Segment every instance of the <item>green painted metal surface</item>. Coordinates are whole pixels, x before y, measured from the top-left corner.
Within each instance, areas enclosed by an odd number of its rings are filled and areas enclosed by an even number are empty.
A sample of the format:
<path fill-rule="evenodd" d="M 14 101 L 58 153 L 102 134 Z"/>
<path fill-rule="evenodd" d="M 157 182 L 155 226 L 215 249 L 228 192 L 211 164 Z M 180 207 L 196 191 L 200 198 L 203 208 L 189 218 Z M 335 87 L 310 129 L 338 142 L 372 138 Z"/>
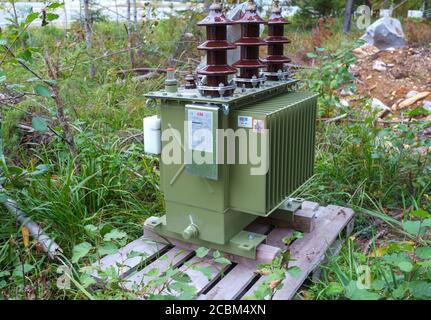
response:
<path fill-rule="evenodd" d="M 227 115 L 223 110 L 223 105 L 216 99 L 211 99 L 211 105 L 193 99 L 161 97 L 163 93 L 152 93 L 151 97 L 160 99 L 160 113 L 163 132 L 167 133 L 168 139 L 162 142 L 162 153 L 160 165 L 161 179 L 161 188 L 164 193 L 166 205 L 166 214 L 154 230 L 159 234 L 187 241 L 231 253 L 253 258 L 258 244 L 266 241 L 264 236 L 249 235 L 242 230 L 259 216 L 268 216 L 294 191 L 313 174 L 317 94 L 290 92 L 286 86 L 279 86 L 276 92 L 270 90 L 264 91 L 256 102 L 253 92 L 234 101 L 235 105 Z M 265 175 L 252 175 L 250 169 L 257 167 L 252 164 L 216 164 L 205 167 L 195 163 L 165 163 L 164 158 L 168 152 L 164 147 L 180 150 L 182 157 L 193 151 L 182 139 L 189 128 L 183 124 L 190 116 L 187 110 L 206 110 L 205 107 L 211 107 L 213 129 L 237 129 L 241 127 L 256 139 L 258 146 L 262 143 L 264 137 L 254 125 L 259 124 L 269 130 L 268 139 L 270 148 L 268 153 L 269 169 Z M 238 145 L 234 145 L 237 160 L 240 152 Z M 248 126 L 251 118 L 253 122 L 253 127 Z"/>

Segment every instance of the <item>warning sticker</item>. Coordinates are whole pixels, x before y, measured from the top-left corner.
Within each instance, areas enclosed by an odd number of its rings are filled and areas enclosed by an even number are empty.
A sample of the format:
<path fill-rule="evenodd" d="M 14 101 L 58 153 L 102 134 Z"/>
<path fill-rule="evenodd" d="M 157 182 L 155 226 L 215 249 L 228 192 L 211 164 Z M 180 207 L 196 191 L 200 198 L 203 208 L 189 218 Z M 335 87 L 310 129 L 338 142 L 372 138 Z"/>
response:
<path fill-rule="evenodd" d="M 258 133 L 262 133 L 265 127 L 264 122 L 264 120 L 254 119 L 253 120 L 253 132 Z"/>
<path fill-rule="evenodd" d="M 213 112 L 209 111 L 198 110 L 188 109 L 188 141 L 189 149 L 192 150 L 208 152 L 213 153 Z"/>
<path fill-rule="evenodd" d="M 252 117 L 248 116 L 238 116 L 238 127 L 247 128 L 252 128 L 253 124 L 252 123 Z"/>

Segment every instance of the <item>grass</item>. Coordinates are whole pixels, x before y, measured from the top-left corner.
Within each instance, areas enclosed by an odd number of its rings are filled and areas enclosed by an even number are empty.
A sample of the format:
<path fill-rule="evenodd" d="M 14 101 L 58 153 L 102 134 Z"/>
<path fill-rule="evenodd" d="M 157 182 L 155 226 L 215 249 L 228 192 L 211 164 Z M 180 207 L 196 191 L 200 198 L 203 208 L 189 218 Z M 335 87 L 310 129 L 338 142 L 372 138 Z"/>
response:
<path fill-rule="evenodd" d="M 52 57 L 59 56 L 62 73 L 59 83 L 68 118 L 72 121 L 76 142 L 80 152 L 81 171 L 76 173 L 68 147 L 59 137 L 52 135 L 44 140 L 45 134 L 33 133 L 28 140 L 15 125 L 28 122 L 32 115 L 41 115 L 49 119 L 55 118 L 53 101 L 33 95 L 15 106 L 1 109 L 1 136 L 5 158 L 1 180 L 10 197 L 17 200 L 21 208 L 50 234 L 64 250 L 64 261 L 76 257 L 76 245 L 88 243 L 89 252 L 72 264 L 76 276 L 71 291 L 57 288 L 57 269 L 61 264 L 51 261 L 38 251 L 35 244 L 24 245 L 22 231 L 8 212 L 0 207 L 0 297 L 17 299 L 48 298 L 52 299 L 131 298 L 116 286 L 90 292 L 86 289 L 89 284 L 88 275 L 81 268 L 95 261 L 110 248 L 117 248 L 142 234 L 142 224 L 146 216 L 164 213 L 163 196 L 159 191 L 158 158 L 144 155 L 142 142 L 136 134 L 141 130 L 143 116 L 151 113 L 145 107 L 144 93 L 160 86 L 162 78 L 136 83 L 129 77 L 117 80 L 117 67 L 130 68 L 127 53 L 104 57 L 105 52 L 119 52 L 127 46 L 124 31 L 114 23 L 98 23 L 94 25 L 95 37 L 92 57 L 103 57 L 95 62 L 97 73 L 96 79 L 88 79 L 88 61 L 91 57 L 86 54 L 79 25 L 75 25 L 66 38 L 63 31 L 53 27 L 30 29 L 31 46 L 36 48 L 31 65 L 36 72 L 46 75 L 40 48 L 48 48 Z M 385 244 L 412 241 L 403 231 L 403 223 L 419 210 L 431 212 L 430 156 L 420 156 L 411 151 L 430 142 L 426 139 L 417 139 L 425 124 L 395 124 L 387 129 L 375 124 L 375 115 L 364 99 L 364 108 L 349 111 L 349 120 L 334 124 L 319 123 L 318 129 L 315 177 L 298 192 L 302 197 L 322 203 L 350 206 L 360 213 L 354 237 L 349 240 L 339 256 L 331 259 L 324 269 L 321 280 L 303 288 L 302 297 L 316 299 L 356 298 L 360 295 L 375 299 L 374 292 L 381 298 L 394 298 L 397 294 L 390 281 L 386 287 L 372 287 L 367 293 L 354 291 L 351 283 L 362 276 L 361 266 L 370 266 L 374 279 L 381 280 L 379 268 L 387 265 L 363 252 L 363 245 L 389 224 L 392 237 L 385 240 Z M 175 53 L 176 46 L 171 37 L 178 38 L 184 25 L 178 20 L 173 19 L 156 25 L 144 25 L 147 44 L 144 48 L 145 66 L 155 67 Z M 288 50 L 302 54 L 313 51 L 317 40 L 329 54 L 341 49 L 346 52 L 356 34 L 346 37 L 335 28 L 330 37 L 325 32 L 316 39 L 309 32 L 292 26 L 289 37 L 294 40 Z M 343 54 L 340 58 L 330 57 L 322 63 L 330 66 L 324 75 L 321 70 L 303 75 L 306 85 L 314 89 L 318 80 L 327 75 L 339 86 L 345 85 L 349 78 L 333 78 L 346 71 L 340 69 L 338 61 L 347 57 Z M 29 82 L 25 71 L 10 63 L 4 67 L 9 81 L 23 85 L 25 91 L 32 91 L 33 83 Z M 322 114 L 336 115 L 343 111 L 334 102 L 332 88 L 317 87 L 329 96 L 319 101 Z M 406 279 L 403 283 L 415 283 L 423 280 L 423 273 L 417 272 L 421 278 Z M 404 213 L 403 222 L 393 217 L 400 209 Z M 106 242 L 106 234 L 117 234 L 118 238 Z M 371 240 L 371 250 L 379 250 L 379 244 Z M 421 296 L 406 292 L 404 298 L 416 298 Z M 391 270 L 392 274 L 400 277 L 400 269 Z M 375 224 L 377 218 L 384 221 L 383 227 Z M 422 236 L 414 239 L 417 246 L 422 242 Z M 418 292 L 415 286 L 410 292 Z M 196 31 L 196 38 L 202 35 Z"/>

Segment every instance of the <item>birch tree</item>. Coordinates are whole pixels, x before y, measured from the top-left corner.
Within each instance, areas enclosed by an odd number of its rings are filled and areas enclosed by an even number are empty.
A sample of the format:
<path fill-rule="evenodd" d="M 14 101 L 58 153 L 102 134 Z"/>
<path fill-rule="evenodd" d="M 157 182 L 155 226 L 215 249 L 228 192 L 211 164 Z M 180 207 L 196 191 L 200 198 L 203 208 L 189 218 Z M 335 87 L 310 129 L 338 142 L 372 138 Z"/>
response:
<path fill-rule="evenodd" d="M 135 46 L 138 45 L 137 52 L 137 63 L 140 64 L 142 63 L 142 58 L 141 39 L 139 33 L 138 14 L 137 6 L 137 2 L 136 0 L 131 0 L 133 1 L 133 5 L 134 25 L 134 38 L 133 36 Z"/>
<path fill-rule="evenodd" d="M 134 68 L 136 64 L 135 61 L 135 56 L 133 46 L 133 37 L 132 32 L 133 34 L 132 28 L 131 9 L 131 1 L 129 0 L 127 0 L 126 5 L 127 3 L 127 18 L 126 16 L 127 22 L 127 29 L 128 43 L 128 47 L 130 59 L 132 67 L 133 68 Z"/>
<path fill-rule="evenodd" d="M 92 32 L 91 19 L 90 4 L 90 0 L 84 0 L 84 20 L 85 34 L 87 53 L 91 59 L 92 56 Z M 94 66 L 93 62 L 89 62 L 89 75 L 91 79 L 94 78 L 95 73 Z"/>

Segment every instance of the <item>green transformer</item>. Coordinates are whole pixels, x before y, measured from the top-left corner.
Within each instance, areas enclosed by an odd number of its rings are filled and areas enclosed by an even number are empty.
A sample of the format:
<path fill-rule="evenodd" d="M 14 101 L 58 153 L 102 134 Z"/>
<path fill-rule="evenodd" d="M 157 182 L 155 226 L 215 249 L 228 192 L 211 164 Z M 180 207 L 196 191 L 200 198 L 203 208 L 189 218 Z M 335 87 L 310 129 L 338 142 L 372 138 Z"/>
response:
<path fill-rule="evenodd" d="M 161 149 L 160 164 L 161 186 L 165 198 L 166 214 L 152 223 L 154 231 L 164 237 L 177 239 L 249 258 L 255 258 L 257 246 L 266 240 L 266 236 L 243 230 L 258 217 L 267 217 L 277 213 L 294 191 L 313 175 L 317 94 L 296 91 L 296 80 L 289 79 L 280 81 L 268 81 L 258 88 L 237 88 L 231 97 L 204 97 L 195 89 L 181 89 L 176 92 L 163 90 L 146 94 L 148 106 L 158 107 L 158 115 L 161 125 Z"/>

